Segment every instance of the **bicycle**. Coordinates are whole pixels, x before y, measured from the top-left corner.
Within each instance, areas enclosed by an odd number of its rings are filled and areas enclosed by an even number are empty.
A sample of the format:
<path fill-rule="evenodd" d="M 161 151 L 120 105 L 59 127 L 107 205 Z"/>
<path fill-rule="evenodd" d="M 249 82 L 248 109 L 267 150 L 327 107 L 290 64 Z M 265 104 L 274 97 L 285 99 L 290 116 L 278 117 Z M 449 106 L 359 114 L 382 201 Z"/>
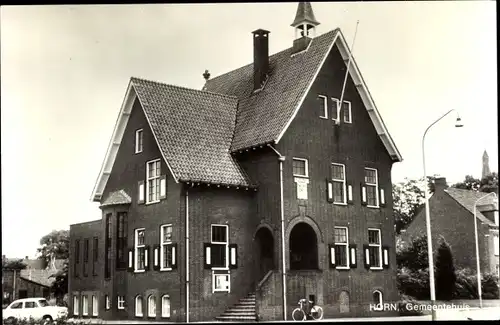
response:
<path fill-rule="evenodd" d="M 314 320 L 318 320 L 322 319 L 323 315 L 323 310 L 321 306 L 315 305 L 312 306 L 309 311 L 306 309 L 307 301 L 310 305 L 314 302 L 306 299 L 300 299 L 298 303 L 300 307 L 295 308 L 292 313 L 292 317 L 294 321 L 300 321 L 298 320 L 304 321 L 309 317 L 310 317 Z"/>

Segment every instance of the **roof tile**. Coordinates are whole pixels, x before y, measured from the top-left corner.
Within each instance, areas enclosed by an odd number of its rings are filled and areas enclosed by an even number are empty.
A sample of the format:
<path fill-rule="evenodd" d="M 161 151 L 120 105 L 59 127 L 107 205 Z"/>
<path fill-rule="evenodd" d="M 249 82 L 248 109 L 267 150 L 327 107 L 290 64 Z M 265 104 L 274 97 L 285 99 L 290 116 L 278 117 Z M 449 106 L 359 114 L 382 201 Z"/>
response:
<path fill-rule="evenodd" d="M 116 205 L 125 204 L 130 204 L 132 201 L 130 195 L 128 195 L 122 188 L 122 190 L 111 192 L 101 205 L 101 207 L 106 206 Z"/>
<path fill-rule="evenodd" d="M 487 193 L 468 190 L 453 188 L 449 188 L 445 189 L 446 194 L 447 193 L 460 204 L 473 214 L 474 212 L 474 205 L 480 198 L 484 197 Z M 478 219 L 484 223 L 495 227 L 495 223 L 486 217 L 478 210 L 477 215 Z M 485 198 L 480 201 L 481 204 L 493 204 L 494 200 L 492 196 L 490 196 Z"/>

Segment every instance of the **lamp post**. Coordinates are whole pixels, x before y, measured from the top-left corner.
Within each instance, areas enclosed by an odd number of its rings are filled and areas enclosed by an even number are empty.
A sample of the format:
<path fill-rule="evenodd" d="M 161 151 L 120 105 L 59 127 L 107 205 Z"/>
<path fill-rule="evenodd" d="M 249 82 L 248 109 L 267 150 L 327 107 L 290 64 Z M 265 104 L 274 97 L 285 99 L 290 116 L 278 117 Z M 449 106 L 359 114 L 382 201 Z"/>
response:
<path fill-rule="evenodd" d="M 483 199 L 491 195 L 495 195 L 495 200 L 497 200 L 497 196 L 495 192 L 491 192 L 483 196 L 477 200 L 474 204 L 474 218 L 475 240 L 476 259 L 477 275 L 477 279 L 478 293 L 480 305 L 480 308 L 482 308 L 482 293 L 481 280 L 480 267 L 479 246 L 478 239 L 477 218 L 477 214 L 476 207 L 478 202 Z"/>
<path fill-rule="evenodd" d="M 436 320 L 436 313 L 434 307 L 436 298 L 435 295 L 434 266 L 433 257 L 432 240 L 431 233 L 429 199 L 428 188 L 426 188 L 424 192 L 425 206 L 426 225 L 427 239 L 428 250 L 429 270 L 429 275 L 430 293 L 432 308 L 432 320 Z M 430 128 L 450 113 L 456 109 L 452 109 L 446 113 L 439 118 L 426 128 L 422 140 L 422 150 L 423 164 L 424 180 L 427 185 L 427 179 L 425 157 L 425 139 L 426 135 Z M 462 127 L 463 125 L 460 118 L 457 113 L 456 123 L 455 127 Z"/>

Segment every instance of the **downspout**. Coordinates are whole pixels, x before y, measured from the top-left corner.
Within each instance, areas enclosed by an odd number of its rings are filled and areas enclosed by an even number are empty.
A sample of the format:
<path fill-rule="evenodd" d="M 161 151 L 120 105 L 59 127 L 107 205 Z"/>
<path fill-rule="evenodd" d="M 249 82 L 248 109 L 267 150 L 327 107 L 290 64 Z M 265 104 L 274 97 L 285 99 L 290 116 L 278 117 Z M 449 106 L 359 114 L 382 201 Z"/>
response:
<path fill-rule="evenodd" d="M 13 278 L 13 296 L 12 301 L 16 300 L 16 295 L 17 297 L 16 290 L 16 269 L 14 269 L 13 272 L 14 277 Z"/>
<path fill-rule="evenodd" d="M 186 206 L 185 211 L 186 209 L 186 217 L 185 225 L 186 249 L 186 323 L 189 323 L 189 280 L 190 282 L 189 275 L 189 222 L 189 202 L 188 189 L 186 189 L 186 200 L 185 202 Z"/>
<path fill-rule="evenodd" d="M 281 233 L 282 255 L 282 270 L 283 270 L 282 274 L 283 294 L 283 317 L 286 322 L 287 318 L 287 299 L 286 270 L 286 266 L 285 257 L 286 259 L 285 250 L 285 237 L 284 214 L 284 205 L 283 182 L 283 162 L 285 161 L 285 157 L 280 154 L 272 145 L 267 145 L 278 155 L 280 174 L 280 204 L 281 226 Z"/>

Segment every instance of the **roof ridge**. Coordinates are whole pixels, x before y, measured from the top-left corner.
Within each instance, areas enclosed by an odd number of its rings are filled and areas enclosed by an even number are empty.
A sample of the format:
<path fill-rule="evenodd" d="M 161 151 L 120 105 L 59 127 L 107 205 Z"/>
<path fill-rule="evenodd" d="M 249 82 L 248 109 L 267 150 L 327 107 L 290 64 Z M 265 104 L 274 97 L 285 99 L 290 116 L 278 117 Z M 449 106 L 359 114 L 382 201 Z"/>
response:
<path fill-rule="evenodd" d="M 219 93 L 204 90 L 200 90 L 193 88 L 186 87 L 177 85 L 169 84 L 153 80 L 143 78 L 135 77 L 131 77 L 130 80 L 133 81 L 135 80 L 148 82 L 153 83 L 164 86 L 171 87 L 179 89 L 191 91 L 201 93 L 206 93 L 228 98 L 232 99 L 236 99 L 238 102 L 238 98 L 235 96 Z"/>

